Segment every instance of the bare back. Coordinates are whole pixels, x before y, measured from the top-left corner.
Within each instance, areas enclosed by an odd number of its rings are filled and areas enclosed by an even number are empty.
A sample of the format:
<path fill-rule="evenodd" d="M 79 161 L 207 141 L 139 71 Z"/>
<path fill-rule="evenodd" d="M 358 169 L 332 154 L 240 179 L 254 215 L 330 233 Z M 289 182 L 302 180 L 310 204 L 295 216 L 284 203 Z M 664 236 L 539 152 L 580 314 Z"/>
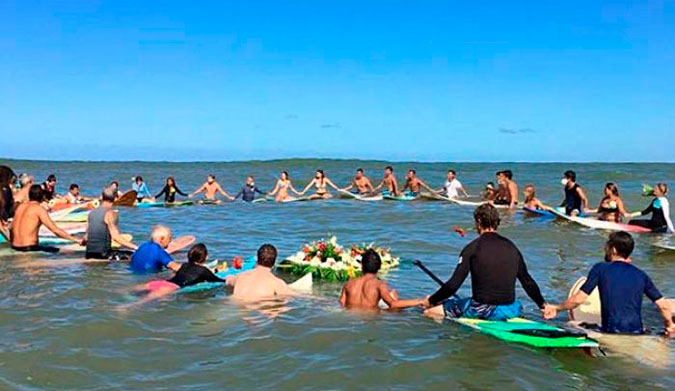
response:
<path fill-rule="evenodd" d="M 17 207 L 12 225 L 12 245 L 16 247 L 32 246 L 38 244 L 38 236 L 39 230 L 42 224 L 41 218 L 49 218 L 44 208 L 37 202 L 32 201 L 22 203 Z"/>
<path fill-rule="evenodd" d="M 379 302 L 383 295 L 388 289 L 385 283 L 375 277 L 365 276 L 350 281 L 346 283 L 343 289 L 341 300 L 341 304 L 347 308 L 373 310 L 379 309 Z"/>
<path fill-rule="evenodd" d="M 273 274 L 269 268 L 260 266 L 256 266 L 256 268 L 250 271 L 244 272 L 227 282 L 234 287 L 233 297 L 250 300 L 255 299 L 271 298 L 279 296 L 286 296 L 294 294 L 285 282 Z"/>

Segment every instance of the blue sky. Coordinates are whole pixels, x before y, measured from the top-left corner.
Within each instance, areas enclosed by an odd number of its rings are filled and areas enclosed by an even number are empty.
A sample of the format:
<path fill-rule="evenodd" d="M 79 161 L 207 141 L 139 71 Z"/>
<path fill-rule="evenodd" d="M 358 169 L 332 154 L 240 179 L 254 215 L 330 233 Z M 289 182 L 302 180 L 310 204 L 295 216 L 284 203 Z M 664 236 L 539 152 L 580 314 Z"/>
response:
<path fill-rule="evenodd" d="M 113 160 L 234 160 L 298 157 L 364 158 L 429 161 L 675 161 L 675 2 L 510 2 L 370 1 L 366 2 L 182 1 L 58 1 L 3 0 L 0 4 L 0 115 L 1 157 L 18 158 Z"/>

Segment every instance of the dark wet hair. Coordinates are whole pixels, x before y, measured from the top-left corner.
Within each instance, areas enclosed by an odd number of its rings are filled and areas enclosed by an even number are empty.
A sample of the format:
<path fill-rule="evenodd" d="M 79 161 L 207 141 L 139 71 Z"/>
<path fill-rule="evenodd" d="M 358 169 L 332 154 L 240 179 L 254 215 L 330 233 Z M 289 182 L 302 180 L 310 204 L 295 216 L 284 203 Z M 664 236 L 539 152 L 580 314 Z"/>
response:
<path fill-rule="evenodd" d="M 35 184 L 30 187 L 29 192 L 29 200 L 32 201 L 42 202 L 44 199 L 44 191 L 41 185 L 40 185 Z"/>
<path fill-rule="evenodd" d="M 13 170 L 9 167 L 4 165 L 0 165 L 0 187 L 3 187 L 15 182 L 17 177 Z"/>
<path fill-rule="evenodd" d="M 494 206 L 490 204 L 482 204 L 475 209 L 474 214 L 474 219 L 478 226 L 483 229 L 492 229 L 496 230 L 500 223 L 500 218 L 498 212 Z"/>
<path fill-rule="evenodd" d="M 564 177 L 567 178 L 569 180 L 576 181 L 576 174 L 574 171 L 570 170 L 566 171 L 565 170 Z"/>
<path fill-rule="evenodd" d="M 511 170 L 505 170 L 501 172 L 510 180 L 513 178 L 513 174 Z"/>
<path fill-rule="evenodd" d="M 272 268 L 275 264 L 277 256 L 277 250 L 273 245 L 269 244 L 264 244 L 257 250 L 257 263 L 262 266 Z"/>
<path fill-rule="evenodd" d="M 490 187 L 493 190 L 495 190 L 495 186 L 494 182 L 491 181 L 486 183 L 486 188 Z"/>
<path fill-rule="evenodd" d="M 453 173 L 451 174 L 456 175 L 456 171 L 454 169 L 450 169 L 449 171 L 448 169 L 448 173 Z"/>
<path fill-rule="evenodd" d="M 201 264 L 205 263 L 208 255 L 208 251 L 206 246 L 202 243 L 197 243 L 191 247 L 188 253 L 188 262 L 194 264 Z"/>
<path fill-rule="evenodd" d="M 614 195 L 618 197 L 619 195 L 619 191 L 617 185 L 611 182 L 607 182 L 609 183 L 606 183 L 604 188 L 610 190 L 610 192 Z"/>
<path fill-rule="evenodd" d="M 361 260 L 362 270 L 364 274 L 377 274 L 381 267 L 381 259 L 379 254 L 375 250 L 371 249 L 367 249 L 363 255 Z"/>
<path fill-rule="evenodd" d="M 119 182 L 117 181 L 112 181 L 110 184 L 110 186 L 114 185 L 119 188 Z"/>
<path fill-rule="evenodd" d="M 56 176 L 53 174 L 51 174 L 47 177 L 46 182 L 55 181 L 56 181 Z"/>
<path fill-rule="evenodd" d="M 286 177 L 286 179 L 290 179 L 290 176 L 288 172 L 286 171 L 282 171 L 282 175 L 283 173 Z"/>
<path fill-rule="evenodd" d="M 416 176 L 416 170 L 415 169 L 411 169 L 410 168 L 409 173 L 415 174 Z"/>
<path fill-rule="evenodd" d="M 69 190 L 79 189 L 79 185 L 74 183 L 72 183 L 71 185 L 70 183 Z"/>
<path fill-rule="evenodd" d="M 9 219 L 13 213 L 14 203 L 12 192 L 10 188 L 11 184 L 16 181 L 16 175 L 10 167 L 4 165 L 0 165 L 0 219 L 5 220 Z"/>
<path fill-rule="evenodd" d="M 386 166 L 385 169 L 386 170 L 392 171 L 393 173 L 394 170 L 392 166 Z"/>
<path fill-rule="evenodd" d="M 136 182 L 140 181 L 143 182 L 143 180 L 142 176 L 136 176 L 135 179 Z"/>
<path fill-rule="evenodd" d="M 363 173 L 364 172 L 363 168 L 358 168 L 357 167 L 356 172 L 360 172 Z"/>
<path fill-rule="evenodd" d="M 317 169 L 316 172 L 317 173 L 321 174 L 322 179 L 326 178 L 325 177 L 324 171 L 321 169 Z"/>
<path fill-rule="evenodd" d="M 174 177 L 172 176 L 168 176 L 166 179 L 166 184 L 168 185 L 170 180 L 173 184 L 174 185 L 176 185 L 176 182 Z"/>
<path fill-rule="evenodd" d="M 618 255 L 624 258 L 628 258 L 634 250 L 634 241 L 630 234 L 626 232 L 621 231 L 611 233 L 607 242 L 606 241 L 606 245 L 608 249 L 614 249 Z"/>
<path fill-rule="evenodd" d="M 216 177 L 214 174 L 209 174 L 208 176 L 207 174 L 207 179 L 209 178 L 213 178 L 215 181 Z"/>

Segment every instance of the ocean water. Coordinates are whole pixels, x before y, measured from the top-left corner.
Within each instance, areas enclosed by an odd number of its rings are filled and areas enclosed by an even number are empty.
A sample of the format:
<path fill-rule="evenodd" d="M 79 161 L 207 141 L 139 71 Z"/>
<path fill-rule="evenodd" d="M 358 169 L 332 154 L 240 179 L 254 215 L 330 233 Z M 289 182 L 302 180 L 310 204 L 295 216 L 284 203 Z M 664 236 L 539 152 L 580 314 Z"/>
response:
<path fill-rule="evenodd" d="M 119 307 L 134 301 L 129 288 L 151 279 L 169 275 L 141 276 L 131 274 L 123 264 L 41 268 L 23 267 L 31 260 L 50 258 L 36 255 L 14 255 L 0 247 L 0 390 L 206 390 L 252 389 L 263 390 L 539 390 L 663 390 L 675 387 L 674 342 L 663 340 L 659 365 L 645 363 L 638 357 L 609 351 L 607 357 L 590 357 L 579 351 L 550 351 L 509 344 L 452 323 L 439 323 L 424 318 L 419 310 L 365 316 L 344 311 L 338 306 L 339 284 L 316 283 L 313 295 L 259 308 L 243 307 L 230 299 L 224 289 L 195 295 L 179 295 L 132 310 L 120 311 Z M 305 243 L 334 233 L 343 245 L 375 241 L 403 259 L 401 267 L 383 278 L 405 298 L 433 294 L 437 285 L 410 264 L 419 258 L 445 279 L 453 271 L 458 253 L 476 234 L 462 238 L 452 232 L 452 226 L 472 228 L 472 209 L 441 202 L 364 202 L 336 200 L 287 204 L 232 204 L 165 209 L 121 209 L 121 228 L 143 241 L 154 224 L 168 224 L 177 235 L 193 234 L 209 248 L 212 259 L 253 255 L 260 243 L 274 243 L 282 257 L 298 250 Z M 256 176 L 259 187 L 270 190 L 281 169 L 289 171 L 296 187 L 303 187 L 319 167 L 340 186 L 347 183 L 358 166 L 378 183 L 386 162 L 366 161 L 286 160 L 282 161 L 227 163 L 101 163 L 6 161 L 17 173 L 29 172 L 41 179 L 54 172 L 59 179 L 58 188 L 63 193 L 71 182 L 77 182 L 85 194 L 95 195 L 111 180 L 119 180 L 127 189 L 133 176 L 142 174 L 153 192 L 161 189 L 165 176 L 173 175 L 183 191 L 194 191 L 211 172 L 228 192 L 235 193 L 249 173 Z M 543 201 L 559 202 L 562 197 L 561 173 L 574 168 L 594 205 L 598 203 L 604 182 L 617 182 L 629 210 L 641 210 L 650 200 L 640 196 L 642 183 L 665 181 L 675 185 L 675 164 L 559 164 L 395 163 L 400 182 L 407 168 L 416 168 L 421 178 L 440 188 L 447 168 L 455 168 L 470 193 L 477 193 L 498 169 L 512 168 L 519 186 L 534 182 Z M 564 299 L 571 284 L 601 258 L 606 233 L 563 223 L 503 211 L 501 233 L 514 241 L 524 254 L 529 268 L 549 302 Z M 675 297 L 675 252 L 660 251 L 649 245 L 659 236 L 639 236 L 633 261 L 647 272 L 666 296 Z M 655 307 L 645 300 L 644 313 L 646 325 L 656 331 L 663 329 Z M 517 288 L 528 318 L 539 319 L 537 307 Z M 468 295 L 471 286 L 468 280 L 459 294 Z M 564 324 L 564 315 L 553 323 Z"/>

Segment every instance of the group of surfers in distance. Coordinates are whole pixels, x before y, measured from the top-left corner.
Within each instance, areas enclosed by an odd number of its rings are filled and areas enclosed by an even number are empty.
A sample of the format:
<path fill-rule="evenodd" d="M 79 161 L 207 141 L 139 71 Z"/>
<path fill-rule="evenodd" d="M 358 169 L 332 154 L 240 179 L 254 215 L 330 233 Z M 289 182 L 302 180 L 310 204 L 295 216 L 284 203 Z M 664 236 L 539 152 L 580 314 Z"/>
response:
<path fill-rule="evenodd" d="M 604 260 L 591 268 L 586 281 L 577 294 L 560 304 L 546 302 L 538 285 L 529 273 L 523 256 L 514 243 L 497 232 L 500 222 L 498 210 L 489 202 L 475 208 L 473 216 L 478 237 L 462 249 L 452 275 L 435 293 L 416 299 L 402 299 L 377 277 L 382 262 L 378 253 L 369 249 L 362 256 L 362 276 L 348 281 L 343 288 L 338 302 L 345 308 L 370 311 L 379 309 L 381 299 L 391 310 L 420 306 L 425 308 L 425 314 L 432 317 L 460 317 L 493 320 L 506 320 L 521 316 L 524 308 L 516 296 L 515 286 L 517 280 L 547 319 L 555 318 L 559 311 L 570 310 L 583 303 L 595 288 L 599 289 L 602 309 L 601 331 L 607 333 L 638 334 L 645 332 L 641 314 L 642 296 L 646 295 L 658 307 L 668 336 L 675 335 L 671 301 L 664 298 L 647 274 L 636 266 L 631 256 L 635 244 L 629 233 L 613 232 L 606 243 Z M 168 226 L 153 227 L 149 241 L 137 245 L 120 235 L 118 212 L 114 209 L 114 202 L 119 196 L 117 188 L 110 186 L 102 191 L 99 205 L 89 213 L 87 233 L 81 239 L 63 231 L 52 221 L 43 204 L 46 191 L 42 186 L 33 184 L 28 191 L 28 201 L 21 201 L 14 211 L 12 185 L 16 178 L 9 167 L 0 166 L 0 211 L 4 213 L 3 218 L 14 217 L 11 227 L 11 246 L 18 251 L 59 251 L 39 244 L 38 235 L 40 227 L 44 225 L 58 236 L 86 246 L 83 262 L 91 260 L 127 260 L 133 272 L 151 273 L 169 269 L 176 273 L 169 279 L 151 281 L 135 289 L 147 293 L 138 303 L 144 303 L 164 296 L 178 289 L 204 282 L 221 282 L 233 288 L 233 297 L 249 300 L 256 300 L 292 296 L 293 292 L 285 282 L 273 273 L 277 257 L 277 250 L 269 243 L 258 248 L 255 268 L 224 279 L 215 275 L 216 270 L 207 269 L 208 251 L 204 244 L 194 244 L 188 253 L 188 263 L 176 262 L 168 251 L 173 235 Z M 456 293 L 470 274 L 472 296 L 465 298 L 456 297 Z M 578 185 L 565 184 L 569 192 L 582 196 Z M 662 187 L 656 186 L 654 194 L 658 199 L 666 193 Z M 317 176 L 316 181 L 327 184 L 324 176 Z M 370 189 L 359 177 L 358 186 Z M 389 186 L 395 181 L 389 169 Z M 121 249 L 113 249 L 112 241 L 119 243 Z M 573 181 L 575 177 L 566 172 L 566 178 Z M 218 188 L 217 184 L 209 184 L 211 190 Z"/>

